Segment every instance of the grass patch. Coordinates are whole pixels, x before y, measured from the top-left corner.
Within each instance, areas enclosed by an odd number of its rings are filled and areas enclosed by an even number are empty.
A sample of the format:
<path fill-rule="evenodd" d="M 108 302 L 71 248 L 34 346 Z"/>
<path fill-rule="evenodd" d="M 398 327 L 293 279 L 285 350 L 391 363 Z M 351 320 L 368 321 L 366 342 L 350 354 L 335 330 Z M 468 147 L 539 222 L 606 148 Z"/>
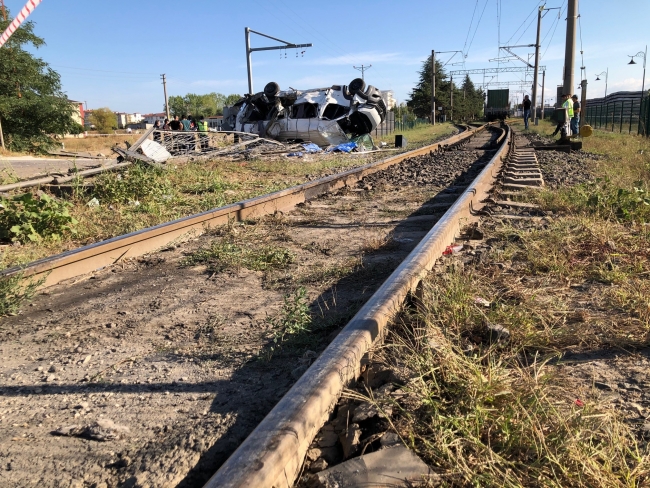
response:
<path fill-rule="evenodd" d="M 518 306 L 512 306 L 507 294 L 497 299 L 493 309 L 486 311 L 474 301 L 482 277 L 465 274 L 451 274 L 432 278 L 426 285 L 421 314 L 405 314 L 403 326 L 391 333 L 386 351 L 389 363 L 410 379 L 404 389 L 407 398 L 401 403 L 394 425 L 400 436 L 442 476 L 444 486 L 639 486 L 648 481 L 650 461 L 647 447 L 638 442 L 633 431 L 612 409 L 600 404 L 596 397 L 584 398 L 577 404 L 575 390 L 569 379 L 560 377 L 530 346 L 556 351 L 564 342 L 563 334 L 555 336 L 553 311 L 528 308 L 530 298 L 518 297 Z M 508 342 L 491 343 L 484 334 L 486 322 L 508 325 L 511 334 Z"/>
<path fill-rule="evenodd" d="M 38 288 L 45 282 L 46 276 L 36 280 L 24 280 L 22 272 L 9 277 L 0 277 L 0 317 L 8 315 L 14 315 L 18 313 L 22 304 L 32 299 Z"/>
<path fill-rule="evenodd" d="M 230 269 L 246 268 L 255 271 L 264 271 L 284 268 L 293 262 L 295 257 L 293 253 L 285 248 L 269 245 L 253 248 L 247 247 L 237 243 L 220 241 L 212 243 L 209 248 L 199 249 L 183 260 L 182 265 L 187 266 L 206 265 L 211 272 L 220 272 Z"/>

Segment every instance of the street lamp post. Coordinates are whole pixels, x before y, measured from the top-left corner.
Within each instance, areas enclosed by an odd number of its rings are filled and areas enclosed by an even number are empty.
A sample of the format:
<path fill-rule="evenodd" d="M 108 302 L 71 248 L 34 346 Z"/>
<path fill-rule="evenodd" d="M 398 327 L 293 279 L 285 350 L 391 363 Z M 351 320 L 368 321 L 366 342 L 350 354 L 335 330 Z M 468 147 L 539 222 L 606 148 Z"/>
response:
<path fill-rule="evenodd" d="M 600 77 L 601 75 L 605 75 L 605 94 L 604 98 L 606 98 L 607 94 L 608 80 L 608 67 L 607 70 L 596 75 L 597 77 L 595 81 L 601 81 Z"/>
<path fill-rule="evenodd" d="M 638 133 L 641 133 L 642 125 L 641 118 L 642 120 L 642 113 L 645 83 L 646 62 L 647 56 L 647 44 L 645 51 L 641 52 L 641 51 L 634 55 L 630 56 L 631 60 L 628 64 L 633 65 L 637 64 L 634 60 L 635 57 L 643 58 L 643 77 L 642 82 L 641 101 L 639 109 L 639 118 Z M 643 133 L 645 136 L 646 129 L 644 124 L 643 127 Z"/>

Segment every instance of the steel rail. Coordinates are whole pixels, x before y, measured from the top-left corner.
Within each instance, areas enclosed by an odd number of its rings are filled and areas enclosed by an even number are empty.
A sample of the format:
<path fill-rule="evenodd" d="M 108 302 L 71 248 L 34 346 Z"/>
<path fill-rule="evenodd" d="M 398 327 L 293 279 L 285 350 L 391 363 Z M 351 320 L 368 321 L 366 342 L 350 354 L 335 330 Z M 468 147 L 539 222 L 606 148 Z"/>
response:
<path fill-rule="evenodd" d="M 401 162 L 409 158 L 429 153 L 463 142 L 488 126 L 484 125 L 476 128 L 469 128 L 465 131 L 439 142 L 337 174 L 315 180 L 283 190 L 196 214 L 173 221 L 85 246 L 56 255 L 40 259 L 26 265 L 10 268 L 0 272 L 0 277 L 13 276 L 21 273 L 24 278 L 36 278 L 47 275 L 43 286 L 47 287 L 68 279 L 91 272 L 116 263 L 127 258 L 132 258 L 160 249 L 181 238 L 192 233 L 199 234 L 210 227 L 281 212 L 289 211 L 299 204 L 331 191 L 356 183 L 365 176 Z"/>
<path fill-rule="evenodd" d="M 422 279 L 465 224 L 469 223 L 480 201 L 486 198 L 500 171 L 511 140 L 510 128 L 506 127 L 504 141 L 491 160 L 454 204 L 345 327 L 305 373 L 206 484 L 205 488 L 287 488 L 292 486 L 297 478 L 310 443 L 331 414 L 346 384 L 360 375 L 361 360 L 379 338 L 383 336 L 385 328 L 398 311 L 408 294 L 416 291 Z"/>

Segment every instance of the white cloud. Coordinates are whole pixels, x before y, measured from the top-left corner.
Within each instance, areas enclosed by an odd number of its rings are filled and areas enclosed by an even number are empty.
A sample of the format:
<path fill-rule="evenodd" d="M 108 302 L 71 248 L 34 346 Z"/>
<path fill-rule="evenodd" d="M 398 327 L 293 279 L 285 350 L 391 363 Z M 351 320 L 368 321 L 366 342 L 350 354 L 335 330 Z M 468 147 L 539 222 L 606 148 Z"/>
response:
<path fill-rule="evenodd" d="M 306 62 L 312 65 L 326 65 L 330 66 L 339 65 L 351 65 L 363 63 L 364 64 L 370 64 L 375 63 L 401 61 L 400 53 L 395 52 L 389 53 L 373 51 L 368 52 L 361 52 L 353 54 L 346 54 L 334 57 L 325 57 L 312 59 Z"/>
<path fill-rule="evenodd" d="M 609 82 L 608 91 L 610 94 L 614 91 L 636 91 L 641 90 L 642 84 L 642 78 L 627 78 L 619 81 Z M 648 83 L 646 81 L 646 89 Z"/>

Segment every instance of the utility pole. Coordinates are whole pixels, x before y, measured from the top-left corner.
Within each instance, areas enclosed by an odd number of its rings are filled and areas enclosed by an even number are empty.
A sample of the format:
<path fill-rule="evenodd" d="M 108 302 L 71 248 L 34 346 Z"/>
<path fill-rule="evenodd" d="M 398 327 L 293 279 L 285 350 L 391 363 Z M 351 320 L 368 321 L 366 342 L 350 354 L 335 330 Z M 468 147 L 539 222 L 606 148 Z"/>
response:
<path fill-rule="evenodd" d="M 164 89 L 165 104 L 166 116 L 167 119 L 170 120 L 170 112 L 168 98 L 166 86 L 166 74 L 162 74 L 161 76 Z"/>
<path fill-rule="evenodd" d="M 540 39 L 541 29 L 542 13 L 544 9 L 544 5 L 539 7 L 538 11 L 537 32 L 535 48 L 535 58 L 533 80 L 532 104 L 533 116 L 533 121 L 534 125 L 538 125 L 536 105 L 537 105 L 537 95 L 538 77 L 539 61 Z M 542 96 L 543 99 L 543 93 Z"/>
<path fill-rule="evenodd" d="M 6 150 L 2 128 L 1 121 L 1 117 L 0 119 L 0 145 L 4 151 L 5 150 Z M 4 2 L 4 0 L 0 0 L 0 2 L 2 14 L 4 21 L 7 21 L 7 16 L 5 7 Z"/>
<path fill-rule="evenodd" d="M 450 76 L 450 123 L 453 119 L 453 76 L 454 75 Z"/>
<path fill-rule="evenodd" d="M 372 66 L 373 65 L 364 66 L 362 63 L 361 67 L 359 67 L 353 66 L 354 69 L 361 71 L 362 75 L 362 80 L 366 81 L 365 80 L 365 76 L 364 78 L 365 71 L 371 68 Z"/>
<path fill-rule="evenodd" d="M 435 75 L 435 50 L 432 50 L 431 58 L 432 70 L 432 83 L 431 106 L 431 121 L 432 125 L 435 125 L 436 114 L 435 101 L 436 90 Z"/>
<path fill-rule="evenodd" d="M 563 93 L 572 94 L 574 87 L 574 61 L 576 41 L 576 23 L 578 7 L 578 0 L 568 0 L 567 25 L 566 35 L 565 58 L 563 84 Z"/>
<path fill-rule="evenodd" d="M 545 71 L 543 71 L 542 89 L 541 102 L 541 118 L 543 121 L 544 117 L 544 102 L 545 82 Z"/>
<path fill-rule="evenodd" d="M 579 130 L 585 125 L 586 121 L 587 96 L 587 85 L 588 83 L 586 79 L 581 81 L 581 98 L 580 117 Z"/>
<path fill-rule="evenodd" d="M 271 36 L 258 32 L 246 27 L 245 30 L 245 39 L 247 63 L 248 82 L 249 94 L 252 95 L 253 93 L 252 64 L 252 60 L 251 56 L 252 52 L 259 51 L 275 50 L 291 48 L 295 48 L 312 47 L 312 43 L 304 44 L 293 44 Z M 285 44 L 284 46 L 278 46 L 255 48 L 250 48 L 250 34 L 253 33 L 273 40 Z"/>

